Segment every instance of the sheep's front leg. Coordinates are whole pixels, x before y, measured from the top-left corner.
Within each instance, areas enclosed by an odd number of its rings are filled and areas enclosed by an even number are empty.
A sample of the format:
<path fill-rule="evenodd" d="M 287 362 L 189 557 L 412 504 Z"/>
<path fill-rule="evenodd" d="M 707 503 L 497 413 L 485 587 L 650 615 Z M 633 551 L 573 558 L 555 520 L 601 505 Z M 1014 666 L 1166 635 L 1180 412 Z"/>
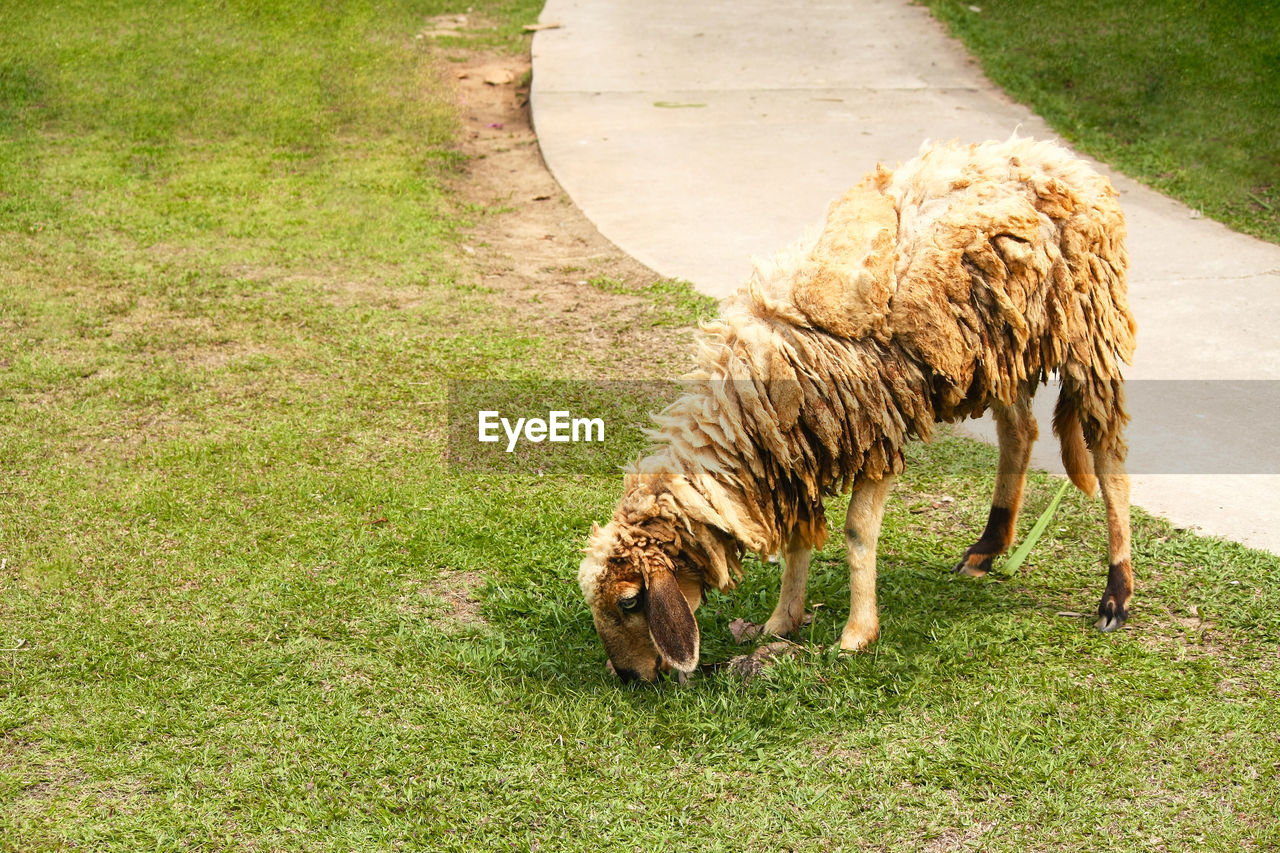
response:
<path fill-rule="evenodd" d="M 840 648 L 853 651 L 864 649 L 879 636 L 879 626 L 876 602 L 876 548 L 887 495 L 894 478 L 890 475 L 880 480 L 864 480 L 854 487 L 846 519 L 845 535 L 850 575 L 850 590 L 851 600 L 849 617 L 840 639 Z"/>
<path fill-rule="evenodd" d="M 763 627 L 763 634 L 785 636 L 801 626 L 805 610 L 805 598 L 812 548 L 799 542 L 798 537 L 793 537 L 783 552 L 784 563 L 778 604 Z"/>

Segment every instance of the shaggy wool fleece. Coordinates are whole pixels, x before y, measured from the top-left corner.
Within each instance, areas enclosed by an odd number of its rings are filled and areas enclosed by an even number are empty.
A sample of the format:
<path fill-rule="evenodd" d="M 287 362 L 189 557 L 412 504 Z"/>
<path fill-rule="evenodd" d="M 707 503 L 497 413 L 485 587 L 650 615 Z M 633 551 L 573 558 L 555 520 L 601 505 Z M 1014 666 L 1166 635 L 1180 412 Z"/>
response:
<path fill-rule="evenodd" d="M 1059 373 L 1063 398 L 1090 447 L 1123 451 L 1124 408 L 1121 367 L 1133 354 L 1135 324 L 1126 299 L 1125 223 L 1111 184 L 1058 145 L 1015 137 L 999 144 L 925 146 L 919 157 L 893 171 L 880 168 L 831 205 L 824 228 L 758 267 L 747 285 L 723 304 L 723 317 L 704 325 L 687 391 L 655 418 L 654 451 L 631 468 L 612 521 L 592 534 L 579 581 L 594 611 L 612 581 L 639 570 L 647 585 L 655 573 L 673 572 L 684 589 L 733 586 L 743 549 L 771 555 L 791 543 L 819 547 L 827 537 L 823 499 L 846 491 L 863 478 L 879 479 L 902 470 L 908 440 L 928 439 L 933 423 L 979 415 L 995 401 L 1012 405 L 1021 390 Z"/>

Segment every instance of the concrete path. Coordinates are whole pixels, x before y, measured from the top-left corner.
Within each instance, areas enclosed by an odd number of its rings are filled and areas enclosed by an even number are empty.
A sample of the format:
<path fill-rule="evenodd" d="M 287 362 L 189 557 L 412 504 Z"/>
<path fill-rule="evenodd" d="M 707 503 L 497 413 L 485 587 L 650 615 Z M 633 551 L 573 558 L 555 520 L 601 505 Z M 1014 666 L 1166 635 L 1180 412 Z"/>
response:
<path fill-rule="evenodd" d="M 773 0 L 649 0 L 548 0 L 541 21 L 561 26 L 539 32 L 533 41 L 533 118 L 545 159 L 559 182 L 608 239 L 661 274 L 689 280 L 706 293 L 725 296 L 748 278 L 751 257 L 770 255 L 822 220 L 827 203 L 881 161 L 891 167 L 913 156 L 925 139 L 975 141 L 1021 135 L 1054 138 L 1044 122 L 994 89 L 966 53 L 924 9 L 899 0 L 780 2 Z M 1120 191 L 1130 224 L 1130 299 L 1139 323 L 1138 355 L 1128 374 L 1134 423 L 1130 435 L 1134 503 L 1181 524 L 1280 553 L 1280 281 L 1280 248 L 1233 232 L 1103 167 Z M 1043 392 L 1036 465 L 1060 472 L 1047 420 L 1055 394 Z M 967 430 L 991 438 L 995 429 L 979 421 Z"/>

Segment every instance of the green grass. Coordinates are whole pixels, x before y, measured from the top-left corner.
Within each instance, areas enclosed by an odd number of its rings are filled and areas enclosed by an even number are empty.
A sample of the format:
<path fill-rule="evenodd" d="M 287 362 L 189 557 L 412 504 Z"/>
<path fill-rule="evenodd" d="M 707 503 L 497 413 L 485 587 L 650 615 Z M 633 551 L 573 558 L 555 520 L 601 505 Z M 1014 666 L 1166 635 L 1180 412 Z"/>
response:
<path fill-rule="evenodd" d="M 930 0 L 929 6 L 981 61 L 988 76 L 1016 99 L 1030 106 L 1079 149 L 1245 233 L 1280 243 L 1280 70 L 1280 5 L 1236 0 L 1160 0 L 1138 6 L 1118 0 L 994 0 L 972 4 L 965 0 Z"/>
<path fill-rule="evenodd" d="M 609 675 L 574 579 L 586 528 L 611 512 L 618 476 L 501 476 L 443 466 L 448 381 L 583 375 L 577 352 L 485 291 L 457 243 L 469 220 L 488 215 L 457 200 L 456 112 L 440 81 L 441 53 L 413 37 L 431 15 L 462 10 L 435 4 L 101 4 L 27 3 L 0 10 L 3 117 L 0 204 L 0 738 L 0 850 L 730 849 L 1265 849 L 1277 846 L 1279 559 L 1137 517 L 1135 630 L 1104 636 L 1062 611 L 1089 612 L 1103 589 L 1105 541 L 1099 504 L 1070 492 L 1036 549 L 1008 580 L 961 580 L 947 571 L 982 526 L 994 463 L 992 450 L 950 438 L 912 449 L 912 468 L 892 498 L 881 547 L 882 640 L 869 653 L 846 659 L 832 653 L 848 598 L 840 545 L 825 548 L 814 565 L 805 653 L 744 684 L 725 673 L 697 677 L 686 689 L 621 688 Z M 776 595 L 776 570 L 753 561 L 738 594 L 713 597 L 701 614 L 705 661 L 728 659 L 732 618 L 765 619 Z M 480 6 L 494 23 L 476 39 L 483 48 L 521 49 L 516 30 L 537 8 Z M 676 286 L 635 317 L 701 308 Z M 1022 528 L 1042 512 L 1058 484 L 1034 477 Z"/>
<path fill-rule="evenodd" d="M 587 284 L 607 293 L 622 294 L 640 293 L 651 297 L 655 306 L 663 309 L 654 311 L 648 321 L 651 326 L 677 327 L 689 325 L 691 317 L 695 322 L 715 317 L 718 309 L 718 300 L 699 292 L 687 281 L 671 279 L 660 279 L 638 288 L 605 275 L 598 275 L 587 280 Z"/>

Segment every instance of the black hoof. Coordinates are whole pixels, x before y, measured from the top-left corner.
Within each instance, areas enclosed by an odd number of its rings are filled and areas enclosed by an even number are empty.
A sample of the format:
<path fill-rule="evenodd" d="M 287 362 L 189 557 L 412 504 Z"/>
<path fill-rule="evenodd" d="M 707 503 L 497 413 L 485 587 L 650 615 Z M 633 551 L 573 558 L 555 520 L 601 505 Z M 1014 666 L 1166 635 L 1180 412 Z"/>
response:
<path fill-rule="evenodd" d="M 1108 595 L 1101 600 L 1098 610 L 1099 617 L 1095 625 L 1098 630 L 1105 633 L 1115 631 L 1124 625 L 1128 617 L 1128 609 L 1116 603 L 1115 599 Z"/>
<path fill-rule="evenodd" d="M 984 577 L 991 569 L 994 555 L 971 554 L 966 553 L 965 557 L 954 568 L 952 572 L 970 577 Z"/>

